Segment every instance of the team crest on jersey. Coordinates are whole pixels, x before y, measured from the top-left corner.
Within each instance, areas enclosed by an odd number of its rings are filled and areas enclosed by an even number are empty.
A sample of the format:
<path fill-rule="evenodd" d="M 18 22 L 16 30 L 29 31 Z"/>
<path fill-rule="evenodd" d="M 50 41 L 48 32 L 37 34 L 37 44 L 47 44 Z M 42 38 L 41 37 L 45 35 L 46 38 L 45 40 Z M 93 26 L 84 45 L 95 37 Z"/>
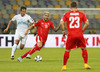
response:
<path fill-rule="evenodd" d="M 45 28 L 48 28 L 48 25 L 45 25 Z"/>

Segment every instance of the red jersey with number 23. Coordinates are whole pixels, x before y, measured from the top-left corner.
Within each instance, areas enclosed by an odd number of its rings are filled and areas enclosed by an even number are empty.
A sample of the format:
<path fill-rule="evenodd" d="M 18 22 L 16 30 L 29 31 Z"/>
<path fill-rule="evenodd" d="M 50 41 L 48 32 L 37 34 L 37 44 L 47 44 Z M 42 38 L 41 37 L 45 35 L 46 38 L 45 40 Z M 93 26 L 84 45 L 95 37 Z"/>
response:
<path fill-rule="evenodd" d="M 82 26 L 82 22 L 84 22 L 84 24 L 87 20 L 88 22 L 88 20 L 84 13 L 81 12 L 76 10 L 77 11 L 70 11 L 64 14 L 64 15 L 61 20 L 61 21 L 65 21 L 63 22 L 67 21 L 66 24 L 67 24 L 68 36 L 83 36 Z"/>
<path fill-rule="evenodd" d="M 34 23 L 34 26 L 38 26 L 38 36 L 42 37 L 43 42 L 45 42 L 47 39 L 50 26 L 53 30 L 54 29 L 54 25 L 53 25 L 52 21 L 48 20 L 49 21 L 45 21 L 42 19 L 43 20 L 39 20 L 35 25 Z"/>

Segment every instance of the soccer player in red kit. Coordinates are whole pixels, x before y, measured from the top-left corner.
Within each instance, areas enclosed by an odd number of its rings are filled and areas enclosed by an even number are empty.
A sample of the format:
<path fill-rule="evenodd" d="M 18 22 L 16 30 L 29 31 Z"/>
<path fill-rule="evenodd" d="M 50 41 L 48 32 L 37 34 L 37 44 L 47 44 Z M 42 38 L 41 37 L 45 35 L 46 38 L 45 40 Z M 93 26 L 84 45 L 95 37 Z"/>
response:
<path fill-rule="evenodd" d="M 22 59 L 25 57 L 31 59 L 31 55 L 36 51 L 41 49 L 44 45 L 47 39 L 50 26 L 55 32 L 60 28 L 56 29 L 55 28 L 52 22 L 53 21 L 48 20 L 49 16 L 49 12 L 45 12 L 43 15 L 43 19 L 38 21 L 38 22 L 33 25 L 34 26 L 29 27 L 25 34 L 26 36 L 29 30 L 30 30 L 35 26 L 36 27 L 37 25 L 38 29 L 38 33 L 36 37 L 36 43 L 34 47 L 29 51 L 20 57 L 19 56 L 18 61 L 22 62 Z"/>
<path fill-rule="evenodd" d="M 84 13 L 83 13 L 79 11 L 77 11 L 77 3 L 76 2 L 72 2 L 70 5 L 70 9 L 72 10 L 64 14 L 62 18 L 61 17 L 60 26 L 62 30 L 64 36 L 66 33 L 65 34 L 64 24 L 65 20 L 66 21 L 68 33 L 67 34 L 68 37 L 66 43 L 66 48 L 63 59 L 63 65 L 62 69 L 63 71 L 66 70 L 66 64 L 69 57 L 69 52 L 70 54 L 71 49 L 80 48 L 82 49 L 82 56 L 84 60 L 85 65 L 84 63 L 84 65 L 86 69 L 90 69 L 90 66 L 86 63 L 88 63 L 88 53 L 87 53 L 85 40 L 83 36 L 83 33 L 89 25 L 88 19 L 87 18 Z M 82 27 L 82 20 L 85 24 L 83 28 Z"/>

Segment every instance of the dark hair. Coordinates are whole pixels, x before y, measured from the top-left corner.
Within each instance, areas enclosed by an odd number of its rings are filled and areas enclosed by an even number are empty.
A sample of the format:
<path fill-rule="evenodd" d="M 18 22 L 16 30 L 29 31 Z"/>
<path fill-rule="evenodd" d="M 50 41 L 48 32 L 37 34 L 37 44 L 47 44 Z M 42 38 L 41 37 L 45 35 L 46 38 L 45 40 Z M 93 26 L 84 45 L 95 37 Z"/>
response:
<path fill-rule="evenodd" d="M 2 24 L 5 25 L 7 28 L 7 24 L 6 23 Z"/>
<path fill-rule="evenodd" d="M 26 10 L 26 7 L 22 6 L 20 9 L 21 12 L 23 8 L 24 9 Z"/>
<path fill-rule="evenodd" d="M 74 8 L 77 7 L 77 4 L 74 0 L 70 5 L 70 7 Z"/>

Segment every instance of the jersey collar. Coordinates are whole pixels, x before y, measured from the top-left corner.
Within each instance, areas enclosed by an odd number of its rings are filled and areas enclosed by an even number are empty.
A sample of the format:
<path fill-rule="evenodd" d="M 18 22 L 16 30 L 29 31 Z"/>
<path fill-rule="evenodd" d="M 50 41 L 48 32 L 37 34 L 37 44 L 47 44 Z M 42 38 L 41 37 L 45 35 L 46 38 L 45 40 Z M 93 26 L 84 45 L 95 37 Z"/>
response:
<path fill-rule="evenodd" d="M 41 19 L 45 22 L 48 22 L 50 20 L 45 21 L 43 20 L 45 19 Z"/>
<path fill-rule="evenodd" d="M 72 9 L 71 12 L 77 12 L 77 10 L 73 11 Z"/>
<path fill-rule="evenodd" d="M 21 16 L 21 13 L 20 16 L 23 17 L 27 14 L 25 14 L 24 16 Z"/>

